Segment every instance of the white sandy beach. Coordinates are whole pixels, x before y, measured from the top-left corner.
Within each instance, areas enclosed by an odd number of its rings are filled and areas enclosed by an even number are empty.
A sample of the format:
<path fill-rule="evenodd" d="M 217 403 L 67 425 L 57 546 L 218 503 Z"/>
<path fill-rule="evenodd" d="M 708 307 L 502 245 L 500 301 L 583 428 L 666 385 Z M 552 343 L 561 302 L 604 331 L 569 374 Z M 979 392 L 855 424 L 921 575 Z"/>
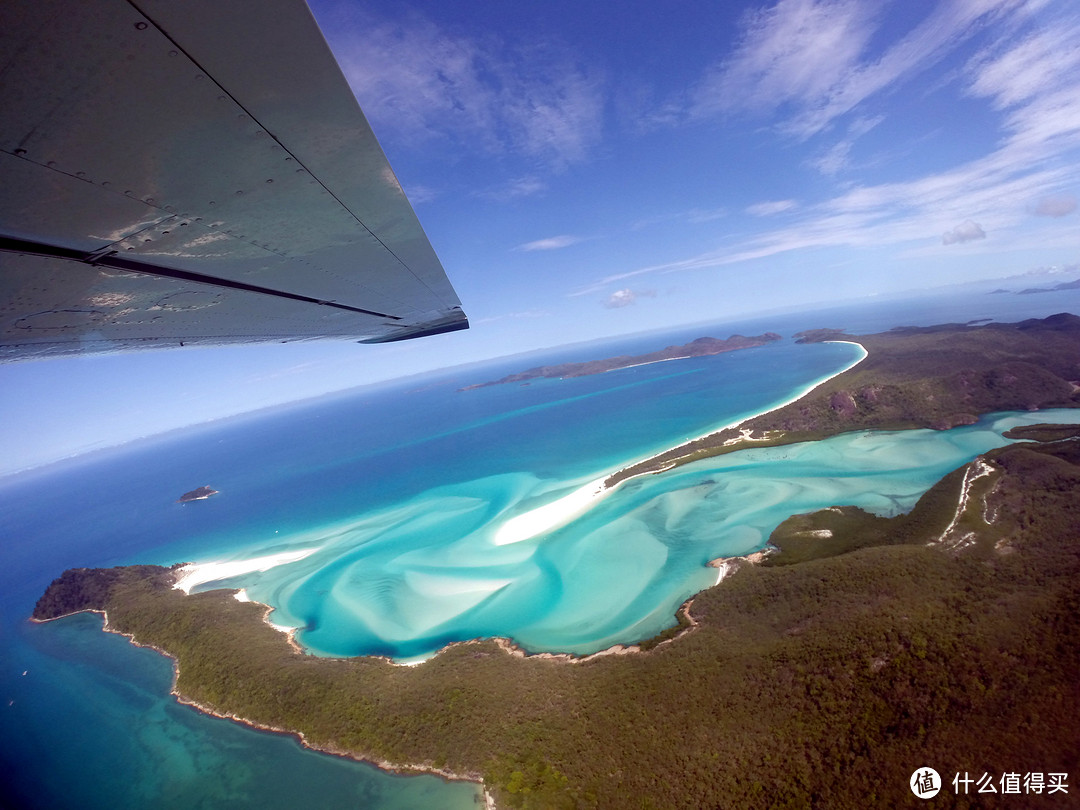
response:
<path fill-rule="evenodd" d="M 606 487 L 604 483 L 614 472 L 601 477 L 552 502 L 511 518 L 496 530 L 493 539 L 495 545 L 502 546 L 524 541 L 563 525 L 591 508 L 596 501 L 610 493 L 616 487 Z M 827 341 L 858 346 L 862 352 L 861 356 L 834 374 L 813 383 L 800 390 L 786 400 L 760 413 L 741 418 L 737 421 L 708 431 L 696 437 L 687 439 L 677 447 L 722 431 L 736 428 L 750 419 L 767 414 L 786 406 L 802 398 L 821 385 L 851 369 L 867 357 L 868 353 L 861 344 L 851 341 Z M 636 460 L 631 466 L 642 462 Z"/>
<path fill-rule="evenodd" d="M 269 618 L 273 611 L 272 606 L 265 605 L 268 610 L 263 620 L 272 628 L 285 634 L 296 648 L 300 649 L 294 639 L 294 635 L 299 629 L 298 627 L 273 623 Z M 241 588 L 233 595 L 238 602 L 249 603 L 253 601 L 250 597 L 245 589 Z"/>
<path fill-rule="evenodd" d="M 594 501 L 609 491 L 604 485 L 605 478 L 599 478 L 554 501 L 509 519 L 496 531 L 493 540 L 494 544 L 501 546 L 519 542 L 529 539 L 566 523 L 589 508 Z"/>
<path fill-rule="evenodd" d="M 839 341 L 824 341 L 834 343 L 845 343 L 856 346 L 862 351 L 862 355 L 848 365 L 829 376 L 816 381 L 803 388 L 786 400 L 758 413 L 743 417 L 736 421 L 709 430 L 694 437 L 689 437 L 674 447 L 654 454 L 647 458 L 633 462 L 620 469 L 626 469 L 641 463 L 670 450 L 727 430 L 735 429 L 747 421 L 766 415 L 789 405 L 804 397 L 821 385 L 853 368 L 864 360 L 868 355 L 866 349 L 859 343 L 852 341 Z M 636 476 L 621 480 L 618 485 Z M 743 438 L 749 439 L 746 431 Z"/>
<path fill-rule="evenodd" d="M 675 360 L 690 359 L 692 355 L 687 355 L 685 356 L 666 358 L 623 366 L 619 366 L 608 370 L 603 373 L 605 373 L 644 366 L 663 362 L 667 362 Z"/>
<path fill-rule="evenodd" d="M 279 565 L 298 561 L 314 553 L 318 548 L 313 548 L 284 552 L 241 560 L 225 561 L 215 561 L 185 565 L 178 570 L 179 575 L 173 587 L 188 593 L 195 587 L 201 584 L 212 582 L 247 573 L 266 571 Z"/>

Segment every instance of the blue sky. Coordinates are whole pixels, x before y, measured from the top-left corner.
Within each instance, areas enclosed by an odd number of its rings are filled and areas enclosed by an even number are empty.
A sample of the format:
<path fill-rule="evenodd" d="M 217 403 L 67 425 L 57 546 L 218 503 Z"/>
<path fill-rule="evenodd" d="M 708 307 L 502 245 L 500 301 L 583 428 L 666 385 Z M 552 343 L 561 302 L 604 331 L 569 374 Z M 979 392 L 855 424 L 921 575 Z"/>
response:
<path fill-rule="evenodd" d="M 1064 281 L 1080 275 L 1080 8 L 1068 0 L 851 1 L 540 3 L 315 0 L 314 12 L 471 318 L 471 331 L 384 347 L 321 343 L 170 351 L 28 362 L 0 367 L 0 443 L 9 449 L 0 472 L 171 427 L 413 372 L 559 344 L 782 308 L 1056 270 Z"/>

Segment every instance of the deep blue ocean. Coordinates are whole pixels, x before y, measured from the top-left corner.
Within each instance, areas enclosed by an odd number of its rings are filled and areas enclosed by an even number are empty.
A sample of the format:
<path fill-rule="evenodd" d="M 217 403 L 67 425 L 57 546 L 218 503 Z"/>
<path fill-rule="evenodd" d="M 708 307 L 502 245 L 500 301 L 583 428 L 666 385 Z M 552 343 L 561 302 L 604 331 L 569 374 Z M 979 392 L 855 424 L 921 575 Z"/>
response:
<path fill-rule="evenodd" d="M 796 345 L 790 337 L 798 329 L 838 325 L 854 332 L 990 317 L 1005 321 L 1080 309 L 1080 292 L 1046 295 L 937 298 L 709 325 L 541 352 L 359 389 L 170 434 L 0 479 L 0 800 L 0 806 L 55 808 L 287 808 L 471 808 L 479 797 L 476 787 L 427 777 L 390 776 L 366 765 L 306 751 L 291 737 L 260 732 L 180 706 L 170 696 L 171 662 L 101 630 L 101 618 L 87 614 L 37 626 L 26 619 L 49 581 L 68 567 L 135 563 L 236 562 L 304 553 L 304 558 L 195 587 L 241 587 L 249 597 L 274 605 L 273 623 L 298 628 L 298 641 L 314 655 L 386 654 L 402 661 L 423 660 L 454 640 L 496 635 L 511 637 L 527 649 L 586 653 L 646 638 L 670 625 L 680 602 L 717 581 L 709 559 L 755 551 L 786 516 L 835 504 L 856 504 L 885 515 L 908 509 L 943 474 L 1004 441 L 1000 432 L 1020 422 L 1071 421 L 1072 413 L 1001 414 L 949 432 L 856 433 L 809 445 L 745 451 L 629 482 L 602 498 L 590 500 L 532 536 L 507 535 L 506 525 L 584 489 L 627 463 L 780 404 L 858 360 L 862 350 L 847 343 Z M 536 365 L 650 351 L 705 335 L 756 334 L 770 329 L 786 336 L 782 342 L 727 354 L 653 364 L 587 377 L 458 390 Z M 178 505 L 178 495 L 206 483 L 221 493 L 205 501 Z"/>

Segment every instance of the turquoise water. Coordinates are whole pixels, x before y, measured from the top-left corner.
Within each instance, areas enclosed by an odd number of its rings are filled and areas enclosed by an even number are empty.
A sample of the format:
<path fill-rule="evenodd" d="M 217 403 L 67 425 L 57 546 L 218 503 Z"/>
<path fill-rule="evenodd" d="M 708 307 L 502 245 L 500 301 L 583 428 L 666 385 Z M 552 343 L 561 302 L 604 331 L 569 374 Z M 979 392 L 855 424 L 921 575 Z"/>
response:
<path fill-rule="evenodd" d="M 505 526 L 636 459 L 777 404 L 851 363 L 860 352 L 850 345 L 781 343 L 727 355 L 657 364 L 590 377 L 463 391 L 457 389 L 543 362 L 639 352 L 721 331 L 696 328 L 662 337 L 648 336 L 447 372 L 185 431 L 0 482 L 0 732 L 8 742 L 0 753 L 0 807 L 254 807 L 473 808 L 477 789 L 428 777 L 395 777 L 363 765 L 306 751 L 290 737 L 263 733 L 180 706 L 168 696 L 172 667 L 160 655 L 99 631 L 100 619 L 86 615 L 38 626 L 25 621 L 46 583 L 66 567 L 245 559 L 302 549 L 314 551 L 302 560 L 225 581 L 275 606 L 274 622 L 302 627 L 299 640 L 319 655 L 387 654 L 404 660 L 427 657 L 452 640 L 492 635 L 510 636 L 529 649 L 586 652 L 650 636 L 669 625 L 679 602 L 716 581 L 707 560 L 757 549 L 788 514 L 850 503 L 887 515 L 906 509 L 940 476 L 1003 441 L 999 433 L 1013 424 L 1073 419 L 1074 412 L 999 415 L 951 432 L 859 433 L 809 445 L 751 450 L 628 482 L 606 497 L 589 501 L 548 531 L 505 543 Z M 205 483 L 222 492 L 205 502 L 177 505 L 178 495 Z M 818 322 L 780 324 L 774 319 L 740 331 L 792 331 Z"/>
<path fill-rule="evenodd" d="M 433 489 L 392 508 L 368 513 L 351 522 L 280 537 L 257 553 L 316 549 L 301 561 L 223 580 L 232 587 L 244 587 L 251 598 L 276 606 L 273 623 L 303 628 L 297 639 L 313 652 L 334 656 L 382 653 L 405 659 L 428 656 L 450 641 L 483 636 L 509 636 L 529 650 L 587 653 L 653 636 L 670 625 L 680 602 L 716 582 L 717 570 L 704 567 L 711 558 L 744 554 L 763 547 L 774 528 L 789 515 L 837 505 L 855 505 L 885 516 L 908 510 L 934 482 L 979 454 L 1005 443 L 1000 433 L 1019 424 L 1076 420 L 1075 410 L 989 416 L 975 425 L 944 432 L 926 430 L 854 433 L 819 442 L 785 447 L 754 449 L 689 465 L 663 475 L 633 479 L 557 528 L 509 545 L 496 544 L 500 527 L 532 504 L 580 487 L 582 480 L 554 484 L 529 474 L 506 474 Z"/>
<path fill-rule="evenodd" d="M 135 647 L 119 636 L 101 632 L 102 620 L 98 615 L 82 614 L 31 629 L 16 660 L 5 658 L 6 670 L 14 663 L 17 673 L 5 672 L 3 722 L 5 732 L 2 807 L 83 808 L 167 808 L 171 810 L 198 808 L 336 808 L 340 810 L 416 810 L 421 807 L 474 810 L 476 789 L 467 783 L 448 784 L 432 776 L 397 778 L 368 765 L 305 750 L 293 737 L 258 732 L 231 721 L 208 717 L 178 703 L 168 694 L 173 672 L 169 661 L 154 651 Z"/>

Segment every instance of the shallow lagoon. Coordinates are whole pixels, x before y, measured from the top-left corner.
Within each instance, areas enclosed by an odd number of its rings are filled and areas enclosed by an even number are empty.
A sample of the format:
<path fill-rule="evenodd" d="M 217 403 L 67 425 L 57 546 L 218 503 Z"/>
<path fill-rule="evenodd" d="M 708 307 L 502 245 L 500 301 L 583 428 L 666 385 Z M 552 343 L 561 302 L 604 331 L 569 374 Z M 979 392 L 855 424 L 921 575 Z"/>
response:
<path fill-rule="evenodd" d="M 531 505 L 528 494 L 545 489 L 551 497 L 583 485 L 584 479 L 564 482 L 561 488 L 526 474 L 498 476 L 434 489 L 391 509 L 363 515 L 354 522 L 275 543 L 275 549 L 316 548 L 305 560 L 226 580 L 255 599 L 278 607 L 270 619 L 278 624 L 302 627 L 298 640 L 319 655 L 351 655 L 376 652 L 406 659 L 428 656 L 450 641 L 483 636 L 507 636 L 530 650 L 587 653 L 649 637 L 670 626 L 679 603 L 716 582 L 717 570 L 703 567 L 712 558 L 745 554 L 762 547 L 775 527 L 789 515 L 847 504 L 888 516 L 907 510 L 941 477 L 985 451 L 1008 442 L 1000 434 L 1017 425 L 1076 420 L 1075 410 L 990 415 L 974 425 L 946 431 L 858 432 L 806 444 L 748 450 L 695 463 L 661 475 L 632 479 L 559 528 L 509 545 L 494 542 L 501 526 Z"/>

